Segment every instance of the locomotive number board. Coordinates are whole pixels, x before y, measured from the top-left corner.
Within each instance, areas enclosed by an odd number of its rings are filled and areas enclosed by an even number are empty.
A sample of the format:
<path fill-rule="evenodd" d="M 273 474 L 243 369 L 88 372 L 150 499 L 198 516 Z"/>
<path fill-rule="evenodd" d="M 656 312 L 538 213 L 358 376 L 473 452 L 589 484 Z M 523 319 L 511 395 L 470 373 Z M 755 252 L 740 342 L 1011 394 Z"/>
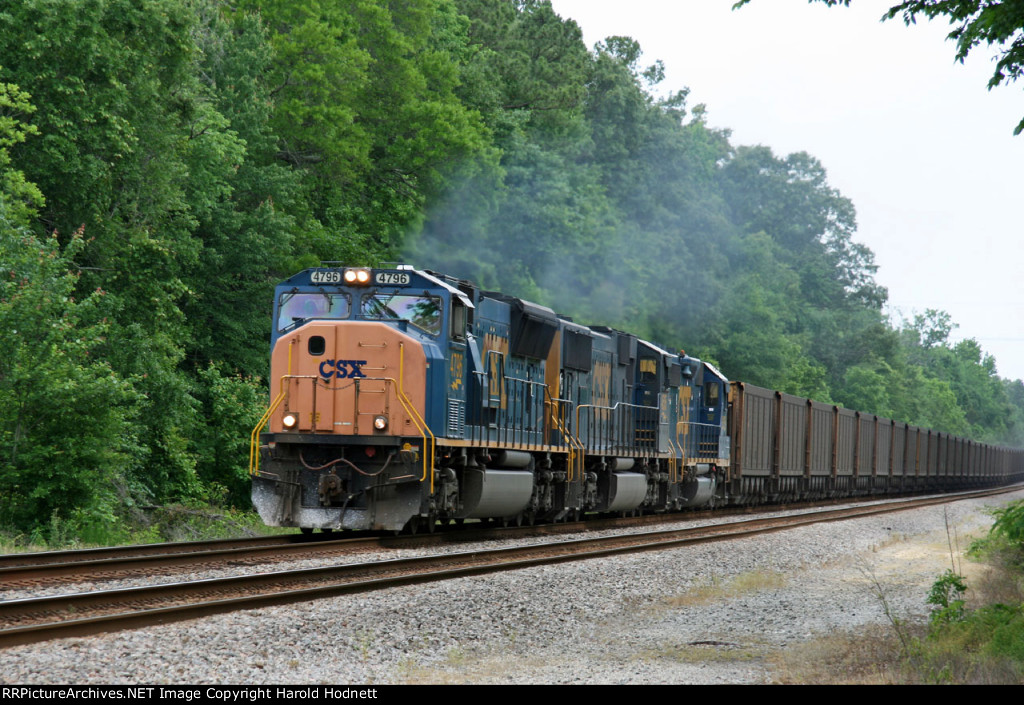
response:
<path fill-rule="evenodd" d="M 410 275 L 406 273 L 396 272 L 377 272 L 375 276 L 375 281 L 377 284 L 392 285 L 408 285 L 410 282 Z"/>

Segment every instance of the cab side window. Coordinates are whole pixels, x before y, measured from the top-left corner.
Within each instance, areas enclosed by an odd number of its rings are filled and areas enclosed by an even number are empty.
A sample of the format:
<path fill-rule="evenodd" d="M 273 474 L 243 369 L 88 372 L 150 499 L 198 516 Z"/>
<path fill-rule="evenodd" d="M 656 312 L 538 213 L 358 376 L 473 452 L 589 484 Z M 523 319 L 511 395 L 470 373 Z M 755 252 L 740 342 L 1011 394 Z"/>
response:
<path fill-rule="evenodd" d="M 720 391 L 720 385 L 716 382 L 708 382 L 705 386 L 705 398 L 704 400 L 707 407 L 716 407 L 719 405 Z"/>

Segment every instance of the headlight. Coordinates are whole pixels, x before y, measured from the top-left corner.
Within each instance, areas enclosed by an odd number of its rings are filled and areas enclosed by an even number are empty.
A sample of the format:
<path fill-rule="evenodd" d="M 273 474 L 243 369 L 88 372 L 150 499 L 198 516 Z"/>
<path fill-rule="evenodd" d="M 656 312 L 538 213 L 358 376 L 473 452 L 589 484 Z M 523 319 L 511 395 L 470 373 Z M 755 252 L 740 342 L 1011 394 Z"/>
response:
<path fill-rule="evenodd" d="M 354 285 L 366 285 L 370 283 L 371 273 L 369 269 L 365 268 L 359 268 L 357 269 L 347 269 L 344 273 L 344 279 L 346 283 Z"/>
<path fill-rule="evenodd" d="M 283 424 L 286 429 L 293 429 L 297 425 L 298 421 L 298 415 L 294 413 L 289 412 L 284 415 L 283 420 Z"/>
<path fill-rule="evenodd" d="M 380 431 L 384 431 L 388 425 L 388 421 L 387 416 L 379 415 L 374 418 L 373 425 L 376 430 Z"/>

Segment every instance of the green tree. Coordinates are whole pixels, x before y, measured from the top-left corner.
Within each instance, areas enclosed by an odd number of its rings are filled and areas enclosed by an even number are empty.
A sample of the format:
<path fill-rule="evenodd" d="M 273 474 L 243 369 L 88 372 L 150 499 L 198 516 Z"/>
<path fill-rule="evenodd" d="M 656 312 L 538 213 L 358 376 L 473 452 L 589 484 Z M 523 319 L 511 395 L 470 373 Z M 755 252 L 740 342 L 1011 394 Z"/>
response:
<path fill-rule="evenodd" d="M 423 232 L 411 251 L 418 261 L 473 278 L 484 285 L 514 293 L 576 313 L 593 312 L 597 304 L 588 294 L 596 289 L 613 243 L 613 218 L 598 171 L 590 160 L 593 144 L 582 110 L 589 58 L 576 24 L 558 19 L 547 2 L 508 2 L 504 0 L 460 0 L 458 8 L 468 16 L 470 40 L 462 73 L 466 80 L 458 92 L 482 114 L 500 151 L 500 175 L 492 180 L 458 178 L 428 211 Z"/>
<path fill-rule="evenodd" d="M 103 527 L 118 523 L 119 509 L 128 492 L 127 478 L 137 456 L 137 394 L 98 353 L 111 327 L 103 316 L 105 305 L 101 291 L 78 300 L 75 295 L 76 279 L 67 268 L 86 244 L 78 235 L 63 250 L 53 237 L 41 242 L 24 226 L 11 219 L 4 200 L 0 199 L 0 344 L 3 348 L 0 370 L 0 524 L 26 530 L 47 526 L 53 516 L 73 521 L 78 531 L 103 533 Z"/>
<path fill-rule="evenodd" d="M 45 201 L 37 186 L 26 179 L 22 171 L 12 167 L 9 152 L 10 148 L 25 141 L 28 137 L 40 134 L 37 128 L 34 124 L 24 122 L 36 109 L 30 100 L 29 94 L 15 85 L 0 81 L 0 194 L 9 224 L 25 224 L 35 217 L 39 208 L 43 206 Z M 0 65 L 0 79 L 5 73 Z"/>
<path fill-rule="evenodd" d="M 249 433 L 259 420 L 267 404 L 266 388 L 259 378 L 237 374 L 227 374 L 215 364 L 197 371 L 198 390 L 197 395 L 202 406 L 205 423 L 196 430 L 193 441 L 197 457 L 197 474 L 204 484 L 204 492 L 211 501 L 229 503 L 235 506 L 248 506 L 251 481 L 249 475 Z"/>
<path fill-rule="evenodd" d="M 221 110 L 227 104 L 257 151 L 267 140 L 260 127 L 260 92 L 251 88 L 250 74 L 226 70 L 225 51 L 240 63 L 246 41 L 259 43 L 255 33 L 235 35 L 210 19 L 215 3 L 174 0 L 92 0 L 80 3 L 27 0 L 0 12 L 0 55 L 13 58 L 7 70 L 22 85 L 32 85 L 40 138 L 11 148 L 11 161 L 47 196 L 36 227 L 57 232 L 65 242 L 84 225 L 91 245 L 75 249 L 78 299 L 100 289 L 110 326 L 93 351 L 137 391 L 135 415 L 138 459 L 129 486 L 159 499 L 199 492 L 191 439 L 202 418 L 185 362 L 187 351 L 200 358 L 237 351 L 236 342 L 253 342 L 248 322 L 229 321 L 223 313 L 231 304 L 242 303 L 236 315 L 254 311 L 252 280 L 267 287 L 267 260 L 253 260 L 259 252 L 277 255 L 270 242 L 289 242 L 270 204 L 272 197 L 286 192 L 288 185 L 268 186 L 283 172 L 246 167 L 246 143 Z M 236 94 L 215 97 L 219 79 Z"/>
<path fill-rule="evenodd" d="M 488 158 L 489 137 L 479 113 L 460 102 L 456 94 L 465 39 L 450 0 L 356 0 L 344 3 L 246 0 L 238 5 L 241 10 L 256 12 L 269 29 L 274 60 L 269 68 L 270 95 L 275 105 L 271 123 L 279 143 L 279 158 L 302 173 L 307 198 L 320 228 L 302 243 L 322 258 L 364 263 L 396 255 L 408 230 L 417 227 L 425 201 L 440 192 L 448 175 L 467 161 Z"/>
<path fill-rule="evenodd" d="M 34 112 L 29 95 L 14 84 L 0 83 L 0 346 L 5 352 L 0 358 L 0 525 L 26 530 L 48 526 L 53 516 L 74 522 L 78 530 L 98 529 L 114 520 L 124 473 L 131 465 L 135 447 L 132 412 L 137 396 L 96 353 L 109 331 L 102 292 L 93 292 L 83 299 L 75 299 L 76 277 L 67 271 L 86 243 L 78 233 L 63 250 L 55 237 L 39 240 L 28 227 L 43 199 L 39 190 L 12 166 L 8 150 L 39 131 L 22 121 Z"/>
<path fill-rule="evenodd" d="M 194 234 L 201 247 L 194 266 L 185 273 L 190 295 L 181 303 L 188 332 L 186 351 L 189 371 L 201 371 L 212 361 L 225 362 L 230 368 L 250 374 L 264 368 L 269 327 L 267 307 L 275 282 L 303 266 L 302 255 L 293 249 L 297 239 L 320 228 L 303 197 L 300 175 L 277 158 L 277 139 L 270 126 L 272 99 L 265 79 L 273 59 L 267 31 L 255 14 L 242 13 L 225 18 L 218 1 L 195 2 L 198 18 L 193 35 L 196 47 L 194 71 L 201 77 L 196 87 L 195 134 L 183 155 L 189 172 L 184 194 L 195 219 Z"/>

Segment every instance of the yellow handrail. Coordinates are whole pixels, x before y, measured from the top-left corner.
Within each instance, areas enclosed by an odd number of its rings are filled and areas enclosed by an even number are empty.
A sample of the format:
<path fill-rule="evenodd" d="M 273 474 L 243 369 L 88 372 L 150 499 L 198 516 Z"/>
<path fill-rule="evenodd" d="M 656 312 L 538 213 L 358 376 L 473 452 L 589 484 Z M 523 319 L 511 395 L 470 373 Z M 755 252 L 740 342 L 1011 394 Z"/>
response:
<path fill-rule="evenodd" d="M 581 476 L 585 469 L 585 446 L 581 440 L 579 440 L 580 436 L 577 435 L 577 440 L 580 444 L 579 467 Z M 586 404 L 588 405 L 578 405 L 575 410 L 576 414 L 576 422 L 575 427 L 578 435 L 581 432 L 580 417 L 580 411 L 584 408 L 598 408 L 594 405 Z M 589 439 L 593 445 L 593 438 Z"/>
<path fill-rule="evenodd" d="M 400 372 L 397 392 L 399 399 L 408 414 L 412 417 L 414 422 L 424 439 L 424 446 L 428 444 L 426 436 L 430 434 L 430 482 L 431 494 L 433 494 L 434 488 L 433 468 L 435 463 L 435 457 L 436 439 L 421 415 L 406 395 L 404 389 L 404 343 L 400 343 Z M 425 446 L 424 451 L 424 471 L 420 481 L 426 481 L 428 472 L 426 450 Z"/>
<path fill-rule="evenodd" d="M 291 375 L 292 361 L 292 348 L 297 343 L 297 339 L 292 339 L 289 343 L 288 352 L 287 375 L 281 379 L 281 390 L 276 398 L 273 399 L 270 405 L 250 435 L 250 450 L 249 473 L 251 476 L 259 472 L 259 459 L 256 447 L 259 431 L 269 420 L 270 415 L 275 411 L 285 397 L 285 393 L 284 382 L 285 378 Z"/>
<path fill-rule="evenodd" d="M 677 476 L 677 457 L 676 459 L 677 449 L 675 445 L 672 441 L 671 437 L 666 437 L 667 442 L 671 450 L 669 458 L 669 463 L 670 483 L 674 483 L 678 481 Z"/>
<path fill-rule="evenodd" d="M 550 417 L 561 434 L 565 442 L 569 445 L 567 462 L 568 466 L 568 481 L 574 480 L 574 471 L 576 463 L 577 453 L 578 449 L 581 455 L 583 452 L 583 446 L 581 442 L 571 434 L 561 421 L 557 401 L 551 398 L 549 390 L 545 387 L 545 394 L 548 398 L 545 404 L 550 405 L 551 410 Z"/>
<path fill-rule="evenodd" d="M 287 374 L 282 376 L 280 381 L 281 389 L 277 397 L 275 397 L 254 428 L 250 435 L 250 454 L 249 473 L 251 476 L 257 474 L 259 470 L 259 457 L 256 451 L 259 431 L 268 423 L 270 417 L 277 408 L 286 397 L 285 383 L 289 379 L 315 379 L 315 377 L 308 375 L 295 375 Z"/>
<path fill-rule="evenodd" d="M 271 404 L 261 417 L 259 421 L 252 431 L 250 437 L 250 447 L 249 470 L 250 477 L 257 474 L 259 470 L 259 456 L 256 451 L 257 439 L 260 430 L 268 422 L 269 418 L 279 405 L 285 396 L 283 390 L 272 402 Z"/>

